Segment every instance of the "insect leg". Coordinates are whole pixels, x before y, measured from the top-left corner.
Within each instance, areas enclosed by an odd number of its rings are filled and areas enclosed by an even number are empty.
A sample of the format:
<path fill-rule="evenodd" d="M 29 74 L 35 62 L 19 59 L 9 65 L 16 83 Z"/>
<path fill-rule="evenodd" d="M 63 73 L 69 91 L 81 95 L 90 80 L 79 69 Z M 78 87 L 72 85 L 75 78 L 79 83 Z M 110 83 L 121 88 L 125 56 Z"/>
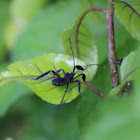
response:
<path fill-rule="evenodd" d="M 116 63 L 121 66 L 123 59 L 122 57 L 122 59 L 118 59 L 116 60 L 117 62 Z"/>
<path fill-rule="evenodd" d="M 66 86 L 65 92 L 61 101 L 58 107 L 58 112 L 61 106 L 65 96 L 68 89 L 69 83 L 67 83 L 67 88 Z"/>
<path fill-rule="evenodd" d="M 56 73 L 56 72 L 52 70 L 48 71 L 44 73 L 43 73 L 34 80 L 36 80 L 41 78 L 42 77 L 43 77 L 51 72 L 55 75 L 58 75 L 54 73 Z"/>
<path fill-rule="evenodd" d="M 65 71 L 62 69 L 58 70 L 56 73 L 60 73 L 58 72 L 62 71 L 65 77 Z"/>
<path fill-rule="evenodd" d="M 82 76 L 83 81 L 86 82 L 85 79 L 86 79 L 86 75 L 85 74 L 81 74 L 73 78 L 75 79 L 80 76 Z"/>
<path fill-rule="evenodd" d="M 75 80 L 72 82 L 77 82 L 78 84 L 78 90 L 80 95 L 83 93 L 80 92 L 81 86 L 81 84 L 79 80 Z"/>

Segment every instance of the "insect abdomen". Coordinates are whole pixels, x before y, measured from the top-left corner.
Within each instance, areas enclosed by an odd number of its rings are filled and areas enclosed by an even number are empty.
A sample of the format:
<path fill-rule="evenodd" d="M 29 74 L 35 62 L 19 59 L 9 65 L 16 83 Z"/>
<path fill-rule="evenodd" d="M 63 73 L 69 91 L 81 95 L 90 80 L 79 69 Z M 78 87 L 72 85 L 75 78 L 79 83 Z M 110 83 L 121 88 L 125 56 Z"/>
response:
<path fill-rule="evenodd" d="M 67 80 L 66 80 L 63 78 L 56 78 L 52 80 L 52 84 L 56 86 L 61 86 L 67 84 Z"/>

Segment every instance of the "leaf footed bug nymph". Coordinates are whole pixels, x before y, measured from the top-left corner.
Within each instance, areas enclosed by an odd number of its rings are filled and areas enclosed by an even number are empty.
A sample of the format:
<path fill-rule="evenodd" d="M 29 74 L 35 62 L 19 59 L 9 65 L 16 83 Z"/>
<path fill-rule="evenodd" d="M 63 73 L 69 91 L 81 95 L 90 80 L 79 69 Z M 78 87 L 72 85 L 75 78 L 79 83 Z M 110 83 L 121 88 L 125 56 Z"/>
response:
<path fill-rule="evenodd" d="M 59 71 L 50 70 L 44 73 L 43 73 L 36 78 L 35 80 L 37 80 L 41 78 L 50 73 L 51 74 L 52 74 L 57 77 L 52 79 L 52 84 L 56 86 L 60 86 L 67 85 L 63 96 L 60 103 L 58 107 L 58 111 L 60 109 L 61 105 L 63 102 L 64 98 L 66 94 L 70 83 L 71 83 L 77 82 L 78 84 L 78 90 L 79 94 L 81 94 L 80 90 L 81 88 L 81 84 L 79 80 L 76 79 L 81 76 L 83 81 L 86 82 L 86 75 L 82 73 L 76 76 L 75 76 L 79 70 L 82 71 L 83 71 L 89 66 L 93 65 L 97 65 L 101 66 L 103 65 L 96 64 L 92 64 L 84 66 L 83 67 L 79 65 L 75 65 L 74 55 L 70 39 L 69 39 L 71 51 L 72 51 L 73 61 L 73 71 L 70 73 L 64 73 L 66 72 L 62 69 L 57 70 Z M 65 77 L 60 77 L 59 73 L 62 72 L 63 72 L 64 76 Z M 77 68 L 77 72 L 76 70 Z"/>

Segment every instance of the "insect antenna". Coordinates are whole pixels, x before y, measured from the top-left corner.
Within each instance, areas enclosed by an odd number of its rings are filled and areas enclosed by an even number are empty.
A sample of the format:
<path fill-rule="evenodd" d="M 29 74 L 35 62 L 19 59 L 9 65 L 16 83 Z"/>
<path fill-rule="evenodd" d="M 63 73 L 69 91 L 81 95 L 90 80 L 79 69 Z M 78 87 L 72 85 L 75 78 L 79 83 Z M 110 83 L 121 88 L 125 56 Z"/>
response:
<path fill-rule="evenodd" d="M 73 66 L 74 64 L 73 72 L 74 74 L 75 68 L 75 62 L 74 55 L 72 47 L 70 37 L 69 39 L 70 47 L 72 52 L 73 60 Z"/>
<path fill-rule="evenodd" d="M 100 64 L 88 64 L 90 65 L 86 65 L 82 67 L 87 67 L 85 69 L 89 66 L 96 65 L 100 66 L 104 68 L 105 68 L 105 66 Z"/>

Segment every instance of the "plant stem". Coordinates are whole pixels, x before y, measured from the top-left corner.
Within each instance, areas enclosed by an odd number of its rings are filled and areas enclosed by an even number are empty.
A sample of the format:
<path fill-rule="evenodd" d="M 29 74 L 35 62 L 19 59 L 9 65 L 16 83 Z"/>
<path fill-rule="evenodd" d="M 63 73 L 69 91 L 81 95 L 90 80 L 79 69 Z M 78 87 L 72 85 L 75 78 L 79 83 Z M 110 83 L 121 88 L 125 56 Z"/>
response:
<path fill-rule="evenodd" d="M 110 68 L 111 77 L 112 87 L 113 88 L 117 87 L 119 84 L 119 78 L 117 66 L 116 59 L 115 41 L 114 38 L 114 24 L 113 20 L 114 10 L 114 4 L 109 4 L 107 10 L 101 8 L 95 7 L 90 8 L 84 13 L 79 22 L 77 27 L 76 34 L 76 43 L 77 53 L 79 52 L 78 47 L 78 35 L 80 26 L 83 19 L 87 14 L 88 13 L 92 11 L 99 11 L 105 14 L 106 15 L 107 25 L 108 41 L 108 56 Z M 108 2 L 114 2 L 114 0 L 108 0 Z"/>
<path fill-rule="evenodd" d="M 94 87 L 90 84 L 86 82 L 82 82 L 80 83 L 86 86 L 92 90 L 94 92 L 101 97 L 105 99 L 107 99 L 107 96 L 106 96 Z"/>
<path fill-rule="evenodd" d="M 108 39 L 108 56 L 110 68 L 111 75 L 112 87 L 113 88 L 117 87 L 119 84 L 119 78 L 117 65 L 116 60 L 116 52 L 115 47 L 114 32 L 114 24 L 113 20 L 114 10 L 114 4 L 109 4 L 106 12 L 107 27 Z M 114 2 L 114 0 L 108 0 L 108 2 Z"/>

